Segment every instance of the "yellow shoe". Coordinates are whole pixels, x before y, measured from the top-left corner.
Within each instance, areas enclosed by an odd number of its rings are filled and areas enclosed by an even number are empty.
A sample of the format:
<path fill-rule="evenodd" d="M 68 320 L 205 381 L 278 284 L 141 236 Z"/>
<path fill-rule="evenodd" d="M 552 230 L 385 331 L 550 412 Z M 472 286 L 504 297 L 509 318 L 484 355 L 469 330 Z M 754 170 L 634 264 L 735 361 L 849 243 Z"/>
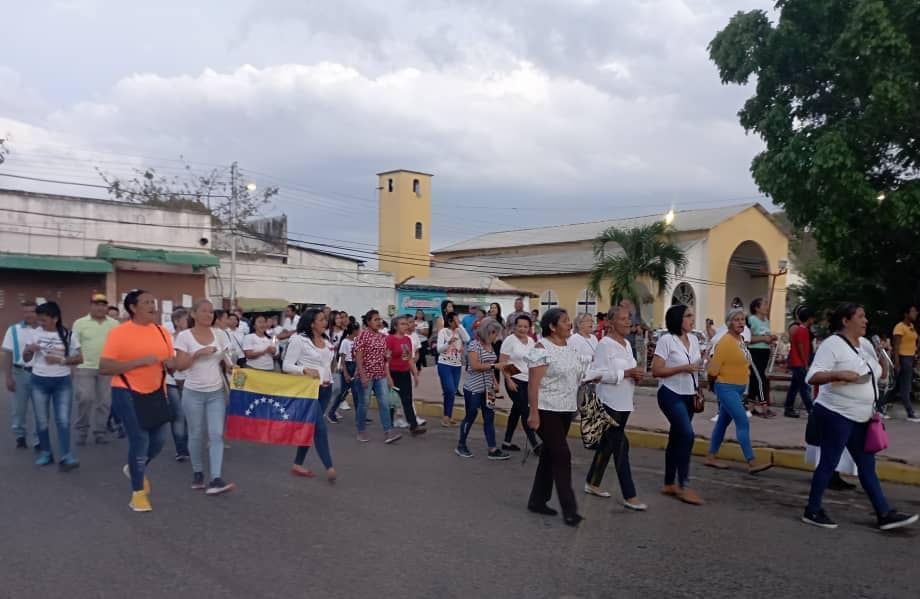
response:
<path fill-rule="evenodd" d="M 147 493 L 143 491 L 134 491 L 129 506 L 134 512 L 149 512 L 153 510 L 149 500 Z"/>
<path fill-rule="evenodd" d="M 144 479 L 143 492 L 149 496 L 152 488 L 149 480 L 145 475 Z M 127 464 L 123 466 L 122 473 L 130 480 L 131 478 L 129 466 Z"/>

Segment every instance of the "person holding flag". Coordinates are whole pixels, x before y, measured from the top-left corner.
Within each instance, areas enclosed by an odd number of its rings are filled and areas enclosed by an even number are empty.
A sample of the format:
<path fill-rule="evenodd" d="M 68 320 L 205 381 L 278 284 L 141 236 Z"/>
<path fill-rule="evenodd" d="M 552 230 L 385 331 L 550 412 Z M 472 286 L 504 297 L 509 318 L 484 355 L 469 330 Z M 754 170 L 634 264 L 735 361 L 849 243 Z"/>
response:
<path fill-rule="evenodd" d="M 320 380 L 318 398 L 323 414 L 328 407 L 332 396 L 333 385 L 332 363 L 336 353 L 335 348 L 328 338 L 326 332 L 328 322 L 327 317 L 323 310 L 310 308 L 300 317 L 296 334 L 290 338 L 288 348 L 283 361 L 283 373 L 309 377 Z M 327 472 L 326 477 L 330 483 L 336 480 L 337 474 L 332 462 L 325 419 L 320 416 L 316 421 L 314 432 L 314 442 L 318 454 Z M 310 446 L 298 446 L 291 471 L 292 475 L 309 478 L 314 476 L 313 472 L 303 466 Z"/>

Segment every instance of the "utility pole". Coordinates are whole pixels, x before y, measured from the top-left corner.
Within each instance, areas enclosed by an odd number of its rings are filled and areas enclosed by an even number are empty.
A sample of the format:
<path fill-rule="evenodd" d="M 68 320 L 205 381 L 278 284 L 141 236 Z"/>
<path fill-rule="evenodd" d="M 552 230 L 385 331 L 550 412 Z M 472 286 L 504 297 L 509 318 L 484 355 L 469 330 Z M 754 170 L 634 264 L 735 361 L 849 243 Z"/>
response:
<path fill-rule="evenodd" d="M 231 166 L 231 193 L 230 218 L 231 244 L 231 272 L 230 295 L 230 309 L 234 308 L 236 304 L 236 299 L 237 257 L 237 245 L 238 241 L 236 228 L 237 224 L 237 206 L 238 202 L 237 181 L 237 162 L 234 161 Z"/>

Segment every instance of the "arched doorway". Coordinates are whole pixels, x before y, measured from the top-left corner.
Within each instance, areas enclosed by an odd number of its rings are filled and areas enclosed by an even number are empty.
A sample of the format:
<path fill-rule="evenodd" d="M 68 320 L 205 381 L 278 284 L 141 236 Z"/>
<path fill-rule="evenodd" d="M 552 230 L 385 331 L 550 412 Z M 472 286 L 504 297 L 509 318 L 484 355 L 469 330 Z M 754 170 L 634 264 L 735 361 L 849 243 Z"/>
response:
<path fill-rule="evenodd" d="M 745 241 L 738 246 L 732 254 L 727 268 L 724 307 L 724 313 L 729 310 L 734 299 L 740 299 L 743 307 L 746 311 L 751 301 L 758 297 L 766 297 L 769 292 L 769 264 L 766 254 L 760 245 L 753 241 Z"/>

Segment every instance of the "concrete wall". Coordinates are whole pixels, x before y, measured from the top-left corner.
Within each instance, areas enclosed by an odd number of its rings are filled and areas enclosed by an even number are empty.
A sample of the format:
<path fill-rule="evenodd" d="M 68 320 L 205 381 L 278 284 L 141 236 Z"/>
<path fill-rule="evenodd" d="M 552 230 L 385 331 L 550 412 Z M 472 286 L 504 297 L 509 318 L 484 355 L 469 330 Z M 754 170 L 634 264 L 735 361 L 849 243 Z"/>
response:
<path fill-rule="evenodd" d="M 390 307 L 395 305 L 394 281 L 391 274 L 372 271 L 367 271 L 350 261 L 315 253 L 294 251 L 291 256 L 298 264 L 283 264 L 279 261 L 250 261 L 245 257 L 237 262 L 237 297 L 284 299 L 293 303 L 327 304 L 336 309 L 345 310 L 351 314 L 362 314 L 373 307 L 385 315 Z M 230 257 L 221 257 L 221 267 L 209 275 L 208 293 L 212 300 L 219 304 L 225 297 L 229 299 L 230 279 Z"/>
<path fill-rule="evenodd" d="M 155 248 L 184 251 L 209 251 L 212 240 L 210 217 L 206 214 L 151 208 L 131 203 L 14 191 L 0 190 L 0 251 L 26 254 L 95 257 L 98 245 L 106 243 L 128 245 L 139 248 Z M 200 239 L 208 239 L 208 245 L 201 245 Z"/>

